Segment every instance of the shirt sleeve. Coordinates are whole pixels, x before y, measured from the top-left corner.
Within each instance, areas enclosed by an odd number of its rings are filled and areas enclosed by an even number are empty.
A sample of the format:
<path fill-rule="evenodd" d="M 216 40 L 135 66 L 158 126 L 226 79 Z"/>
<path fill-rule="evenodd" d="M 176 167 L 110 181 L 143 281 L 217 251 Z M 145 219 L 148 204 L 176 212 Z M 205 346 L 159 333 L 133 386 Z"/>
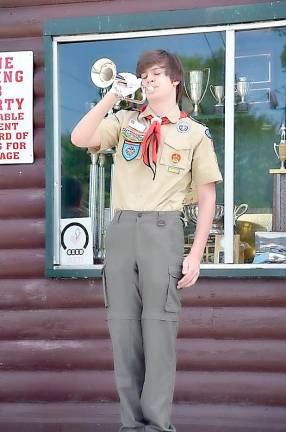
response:
<path fill-rule="evenodd" d="M 107 149 L 112 148 L 117 146 L 120 134 L 121 129 L 121 125 L 123 114 L 122 110 L 117 113 L 110 115 L 104 118 L 98 127 L 98 130 L 100 138 L 100 147 L 99 152 Z"/>
<path fill-rule="evenodd" d="M 216 155 L 210 133 L 207 127 L 203 132 L 202 138 L 194 150 L 193 156 L 192 167 L 192 179 L 196 186 L 197 186 L 213 182 L 222 182 L 222 176 L 218 164 Z"/>

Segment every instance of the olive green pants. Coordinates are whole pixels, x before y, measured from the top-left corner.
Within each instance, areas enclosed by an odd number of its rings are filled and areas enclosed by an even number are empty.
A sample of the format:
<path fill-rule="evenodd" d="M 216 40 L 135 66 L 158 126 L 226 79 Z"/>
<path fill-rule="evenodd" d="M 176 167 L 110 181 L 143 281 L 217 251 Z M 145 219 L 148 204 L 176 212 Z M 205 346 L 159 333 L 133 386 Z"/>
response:
<path fill-rule="evenodd" d="M 120 401 L 121 417 L 121 432 L 134 431 L 176 431 L 170 420 L 175 381 L 176 363 L 176 352 L 175 348 L 178 325 L 178 315 L 181 305 L 177 283 L 181 276 L 184 242 L 183 225 L 178 211 L 168 212 L 154 212 L 117 211 L 107 230 L 106 237 L 106 257 L 103 274 L 105 303 L 113 350 L 115 378 Z"/>

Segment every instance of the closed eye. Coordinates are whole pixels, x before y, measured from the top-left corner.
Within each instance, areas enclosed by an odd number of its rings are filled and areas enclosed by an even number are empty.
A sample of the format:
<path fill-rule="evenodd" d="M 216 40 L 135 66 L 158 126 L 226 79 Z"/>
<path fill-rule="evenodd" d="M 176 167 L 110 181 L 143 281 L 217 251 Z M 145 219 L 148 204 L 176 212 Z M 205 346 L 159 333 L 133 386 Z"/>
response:
<path fill-rule="evenodd" d="M 154 75 L 152 76 L 157 76 L 161 75 L 164 71 L 165 70 L 161 68 L 158 68 L 154 69 L 149 71 L 151 72 L 149 72 L 151 76 Z M 148 75 L 149 74 L 142 74 L 141 77 L 143 80 L 147 79 Z"/>

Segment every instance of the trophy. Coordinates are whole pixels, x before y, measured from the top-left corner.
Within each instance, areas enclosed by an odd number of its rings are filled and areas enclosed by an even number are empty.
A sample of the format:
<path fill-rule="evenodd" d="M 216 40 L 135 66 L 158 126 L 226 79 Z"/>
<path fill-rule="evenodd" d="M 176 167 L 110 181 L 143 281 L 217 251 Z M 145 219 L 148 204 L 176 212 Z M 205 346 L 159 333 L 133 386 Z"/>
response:
<path fill-rule="evenodd" d="M 198 106 L 201 102 L 205 95 L 208 86 L 210 75 L 210 68 L 206 68 L 202 70 L 192 70 L 187 72 L 186 77 L 184 83 L 185 90 L 187 95 L 191 101 L 194 105 L 193 115 L 195 116 L 198 115 Z M 204 75 L 208 76 L 207 77 L 205 89 L 203 83 L 204 79 Z"/>
<path fill-rule="evenodd" d="M 248 104 L 245 100 L 247 94 L 248 94 L 250 86 L 250 82 L 247 79 L 247 77 L 239 77 L 237 82 L 236 85 L 236 90 L 235 90 L 239 95 L 241 99 L 242 100 L 238 102 L 237 107 L 237 111 L 242 112 L 247 112 L 248 110 Z"/>
<path fill-rule="evenodd" d="M 215 105 L 215 111 L 218 113 L 223 113 L 224 109 L 224 103 L 223 105 L 224 95 L 224 86 L 220 85 L 215 85 L 217 86 L 210 85 L 209 87 L 212 94 L 214 98 L 217 102 Z"/>
<path fill-rule="evenodd" d="M 216 204 L 215 209 L 215 214 L 213 220 L 212 227 L 209 234 L 223 234 L 224 230 L 224 204 Z M 193 222 L 195 225 L 197 222 L 199 209 L 197 204 L 189 204 L 183 206 L 184 220 L 188 223 Z M 247 212 L 248 208 L 248 204 L 243 203 L 234 207 L 233 220 L 233 225 L 235 226 L 238 218 Z"/>
<path fill-rule="evenodd" d="M 277 157 L 280 161 L 281 163 L 280 170 L 284 172 L 285 172 L 286 168 L 286 163 L 285 165 L 286 159 L 286 128 L 284 124 L 283 123 L 280 129 L 281 133 L 281 137 L 280 142 L 279 144 L 274 143 L 273 146 L 273 148 Z M 278 148 L 278 152 L 277 150 L 276 148 Z"/>

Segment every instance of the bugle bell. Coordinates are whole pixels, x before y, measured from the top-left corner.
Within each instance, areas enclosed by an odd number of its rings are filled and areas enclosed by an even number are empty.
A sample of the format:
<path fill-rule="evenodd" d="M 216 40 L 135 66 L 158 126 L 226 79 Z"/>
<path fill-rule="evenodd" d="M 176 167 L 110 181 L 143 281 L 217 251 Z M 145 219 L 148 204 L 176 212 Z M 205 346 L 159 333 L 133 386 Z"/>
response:
<path fill-rule="evenodd" d="M 115 63 L 111 60 L 107 58 L 101 58 L 96 61 L 93 65 L 91 69 L 91 79 L 96 86 L 103 89 L 108 87 L 112 85 L 115 80 L 121 83 L 126 83 L 124 77 L 117 73 L 116 67 Z M 135 99 L 134 95 L 131 97 L 125 97 L 121 99 L 123 100 L 138 104 L 143 104 L 146 98 L 145 93 L 143 88 L 141 86 L 142 98 L 140 99 Z"/>

